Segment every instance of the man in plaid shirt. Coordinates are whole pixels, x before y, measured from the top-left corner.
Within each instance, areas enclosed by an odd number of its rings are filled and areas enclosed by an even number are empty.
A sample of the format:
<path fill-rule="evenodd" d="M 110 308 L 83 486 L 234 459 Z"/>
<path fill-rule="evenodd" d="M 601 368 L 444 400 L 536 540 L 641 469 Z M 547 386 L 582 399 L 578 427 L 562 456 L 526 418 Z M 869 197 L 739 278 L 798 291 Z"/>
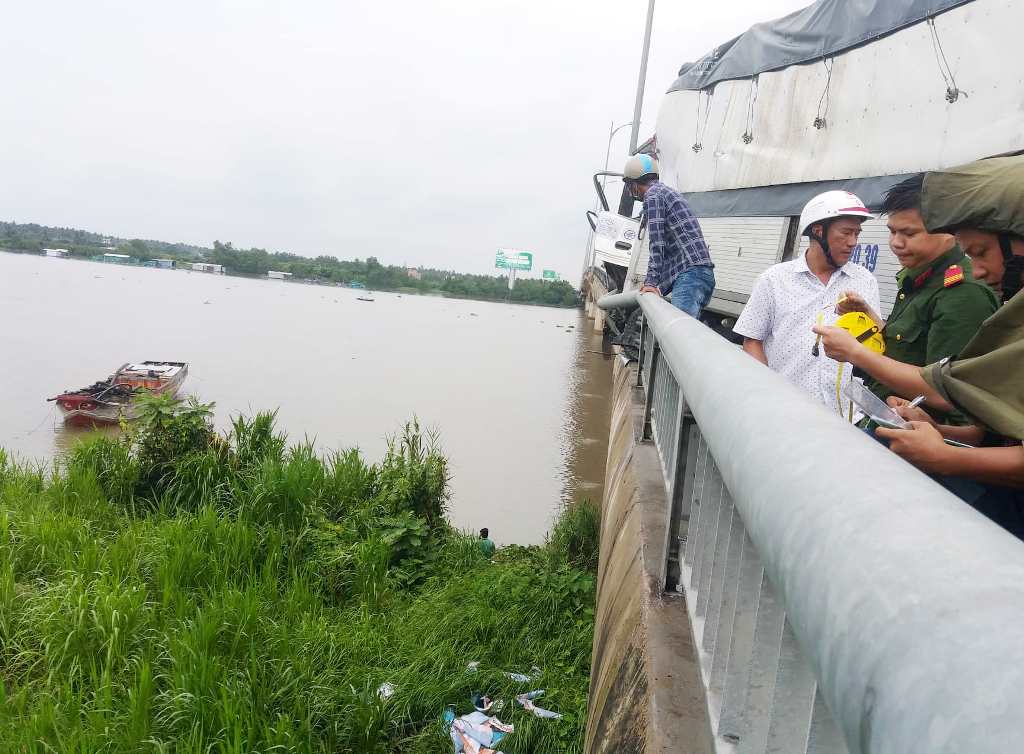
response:
<path fill-rule="evenodd" d="M 625 181 L 635 199 L 642 201 L 647 218 L 650 253 L 646 276 L 640 292 L 651 292 L 670 296 L 673 305 L 696 318 L 709 302 L 715 287 L 714 267 L 699 224 L 682 195 L 659 181 L 657 162 L 650 155 L 640 154 L 630 158 L 624 171 Z"/>

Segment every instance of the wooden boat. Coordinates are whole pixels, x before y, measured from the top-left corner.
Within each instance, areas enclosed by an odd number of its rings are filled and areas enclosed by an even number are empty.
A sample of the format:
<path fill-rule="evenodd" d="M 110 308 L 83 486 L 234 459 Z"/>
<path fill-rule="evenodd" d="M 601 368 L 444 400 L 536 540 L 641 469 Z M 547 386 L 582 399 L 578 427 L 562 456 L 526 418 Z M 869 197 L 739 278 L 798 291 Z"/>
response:
<path fill-rule="evenodd" d="M 134 403 L 136 397 L 143 392 L 176 394 L 187 376 L 188 364 L 184 362 L 158 361 L 144 361 L 124 364 L 110 377 L 78 390 L 67 391 L 49 400 L 55 401 L 65 423 L 81 425 L 102 424 L 116 424 L 123 418 L 128 421 L 136 419 Z"/>

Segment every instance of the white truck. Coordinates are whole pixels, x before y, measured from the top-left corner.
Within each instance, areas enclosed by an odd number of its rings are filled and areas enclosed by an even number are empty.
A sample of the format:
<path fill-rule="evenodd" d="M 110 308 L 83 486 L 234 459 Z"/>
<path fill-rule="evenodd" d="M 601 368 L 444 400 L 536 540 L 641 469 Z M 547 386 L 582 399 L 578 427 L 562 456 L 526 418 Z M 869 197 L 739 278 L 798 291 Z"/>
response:
<path fill-rule="evenodd" d="M 639 150 L 659 158 L 662 181 L 684 192 L 700 222 L 716 268 L 717 288 L 708 309 L 728 330 L 746 302 L 757 275 L 771 264 L 801 254 L 807 243 L 797 235 L 796 220 L 805 201 L 833 187 L 851 190 L 875 208 L 886 189 L 912 173 L 948 167 L 989 156 L 1024 151 L 1024 57 L 1016 53 L 1024 18 L 1024 4 L 1016 0 L 889 0 L 879 3 L 821 0 L 803 10 L 753 28 L 683 68 L 660 104 L 655 136 Z M 878 276 L 885 315 L 894 301 L 899 264 L 890 249 L 884 218 L 865 223 L 853 260 Z M 625 290 L 638 287 L 646 272 L 647 248 L 639 221 L 624 219 L 643 242 L 630 248 Z M 599 213 L 595 238 L 603 239 L 601 215 L 615 212 Z"/>

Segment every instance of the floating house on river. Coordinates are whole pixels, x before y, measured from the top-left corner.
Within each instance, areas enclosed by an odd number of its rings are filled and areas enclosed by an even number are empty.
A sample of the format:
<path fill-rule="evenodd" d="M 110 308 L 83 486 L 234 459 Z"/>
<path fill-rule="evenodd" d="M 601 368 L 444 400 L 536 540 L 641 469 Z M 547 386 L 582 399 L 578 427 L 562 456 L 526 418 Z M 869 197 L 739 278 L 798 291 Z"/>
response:
<path fill-rule="evenodd" d="M 202 272 L 216 274 L 225 274 L 225 269 L 223 265 L 207 263 L 193 263 L 191 266 L 192 271 Z"/>
<path fill-rule="evenodd" d="M 108 263 L 127 265 L 134 265 L 140 262 L 136 259 L 127 254 L 124 254 L 108 252 L 99 257 L 94 257 L 96 260 Z"/>

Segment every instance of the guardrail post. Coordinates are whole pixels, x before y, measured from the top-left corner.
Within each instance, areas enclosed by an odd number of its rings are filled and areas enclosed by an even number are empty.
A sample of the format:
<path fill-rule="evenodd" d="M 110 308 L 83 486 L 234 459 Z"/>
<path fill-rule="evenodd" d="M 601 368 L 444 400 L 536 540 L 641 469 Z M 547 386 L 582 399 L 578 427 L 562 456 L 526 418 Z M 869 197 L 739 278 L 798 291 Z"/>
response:
<path fill-rule="evenodd" d="M 848 754 L 848 750 L 842 735 L 823 698 L 819 688 L 815 695 L 810 734 L 807 749 L 807 754 Z"/>
<path fill-rule="evenodd" d="M 746 703 L 746 724 L 739 740 L 738 754 L 762 754 L 766 751 L 772 716 L 772 708 L 779 663 L 785 617 L 781 606 L 772 592 L 767 576 L 763 574 L 758 599 L 754 635 L 754 641 Z"/>
<path fill-rule="evenodd" d="M 696 567 L 697 555 L 697 543 L 700 531 L 700 513 L 703 508 L 704 489 L 708 466 L 708 448 L 701 435 L 698 426 L 697 433 L 695 474 L 692 479 L 692 489 L 690 497 L 690 511 L 689 524 L 687 528 L 683 560 L 686 566 L 691 569 L 690 583 L 693 584 L 693 571 Z M 681 580 L 677 589 L 682 592 L 687 585 L 686 580 Z"/>
<path fill-rule="evenodd" d="M 645 355 L 645 339 L 647 336 L 647 330 L 644 315 L 641 313 L 639 317 L 639 342 L 636 380 L 635 387 L 642 387 L 644 384 L 644 371 L 643 367 Z"/>
<path fill-rule="evenodd" d="M 780 652 L 780 660 L 776 679 L 771 722 L 769 730 L 767 751 L 788 754 L 795 752 L 806 752 L 809 737 L 816 690 L 816 680 L 807 659 L 801 653 L 788 621 L 784 623 Z"/>
<path fill-rule="evenodd" d="M 644 381 L 645 387 L 645 401 L 642 439 L 648 441 L 652 439 L 652 429 L 651 420 L 655 385 L 660 359 L 660 349 L 657 342 L 653 342 L 650 351 L 650 364 Z"/>
<path fill-rule="evenodd" d="M 745 712 L 752 665 L 756 621 L 758 616 L 759 594 L 764 575 L 764 570 L 755 548 L 748 536 L 744 533 L 740 559 L 739 576 L 733 621 L 722 706 L 718 732 L 725 740 L 735 742 L 741 739 L 748 727 Z"/>
<path fill-rule="evenodd" d="M 736 619 L 742 553 L 745 536 L 742 520 L 738 511 L 730 505 L 732 510 L 726 554 L 723 565 L 722 591 L 717 623 L 717 629 L 711 649 L 712 655 L 710 679 L 708 683 L 709 695 L 715 717 L 720 717 L 732 645 L 733 636 L 736 630 Z"/>
<path fill-rule="evenodd" d="M 673 482 L 670 489 L 669 524 L 666 528 L 666 568 L 664 583 L 665 590 L 678 589 L 682 570 L 682 557 L 686 543 L 692 506 L 694 482 L 697 471 L 699 432 L 690 413 L 686 408 L 685 403 L 680 393 L 677 419 L 676 462 Z"/>

